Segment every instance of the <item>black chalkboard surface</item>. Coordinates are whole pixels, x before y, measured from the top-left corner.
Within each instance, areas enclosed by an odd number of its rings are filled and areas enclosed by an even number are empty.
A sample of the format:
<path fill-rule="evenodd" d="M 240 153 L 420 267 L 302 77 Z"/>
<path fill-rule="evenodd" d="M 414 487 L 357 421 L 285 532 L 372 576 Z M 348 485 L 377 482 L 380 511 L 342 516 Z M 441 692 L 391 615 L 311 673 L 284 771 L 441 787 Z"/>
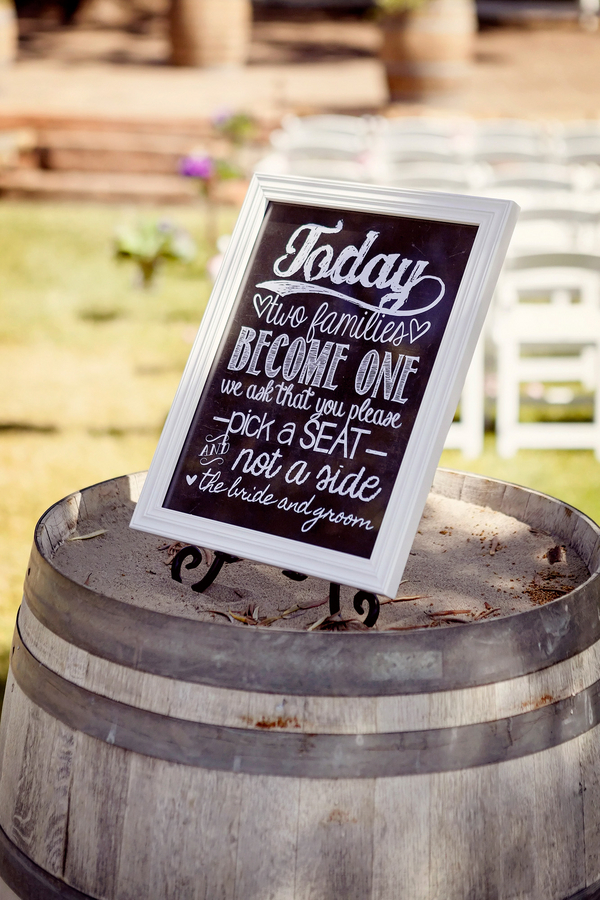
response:
<path fill-rule="evenodd" d="M 370 557 L 475 238 L 477 226 L 367 214 L 270 203 L 256 254 L 250 265 L 176 467 L 164 504 L 168 508 L 342 551 L 350 544 L 357 555 Z"/>
<path fill-rule="evenodd" d="M 327 568 L 327 552 L 366 561 L 372 559 L 394 493 L 402 492 L 403 465 L 418 422 L 423 420 L 436 439 L 425 451 L 437 461 L 448 419 L 447 377 L 433 393 L 432 375 L 442 354 L 447 371 L 465 372 L 468 359 L 448 327 L 466 306 L 465 274 L 470 263 L 473 283 L 473 256 L 482 216 L 449 210 L 446 219 L 426 208 L 416 216 L 413 202 L 407 211 L 352 208 L 352 188 L 346 186 L 349 205 L 304 202 L 297 184 L 290 199 L 265 196 L 259 223 L 232 294 L 222 294 L 219 331 L 198 342 L 191 356 L 203 357 L 204 373 L 193 400 L 189 373 L 184 427 L 178 413 L 179 447 L 159 460 L 163 487 L 159 506 L 156 492 L 152 504 L 155 521 L 148 520 L 149 506 L 143 495 L 131 525 L 150 530 L 185 538 L 196 535 L 200 544 L 252 556 L 234 537 L 256 536 L 255 558 L 296 566 L 304 555 L 302 570 L 334 579 Z M 488 256 L 496 258 L 510 218 L 507 202 L 480 201 L 506 222 Z M 471 307 L 486 306 L 492 289 L 480 282 L 479 297 L 471 296 Z M 375 584 L 355 572 L 342 581 L 372 590 Z M 471 316 L 471 348 L 476 337 L 476 316 Z M 408 518 L 417 522 L 420 511 L 414 503 Z M 417 478 L 413 461 L 403 477 Z M 412 485 L 404 491 L 422 496 Z M 479 269 L 486 270 L 479 250 Z M 405 508 L 395 514 L 407 518 Z"/>

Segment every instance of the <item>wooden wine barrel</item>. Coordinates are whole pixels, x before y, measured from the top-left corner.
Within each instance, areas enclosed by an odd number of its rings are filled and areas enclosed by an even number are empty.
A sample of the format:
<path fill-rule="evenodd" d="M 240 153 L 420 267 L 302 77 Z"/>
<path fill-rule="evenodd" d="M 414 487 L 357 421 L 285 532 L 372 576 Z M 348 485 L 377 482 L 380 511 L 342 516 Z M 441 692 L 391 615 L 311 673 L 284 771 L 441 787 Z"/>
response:
<path fill-rule="evenodd" d="M 16 629 L 0 733 L 0 876 L 18 897 L 119 900 L 464 900 L 589 900 L 600 897 L 600 622 L 598 581 L 600 531 L 586 516 L 552 498 L 498 481 L 439 469 L 433 492 L 502 511 L 553 535 L 580 555 L 592 574 L 578 589 L 526 612 L 457 627 L 374 633 L 326 633 L 235 627 L 170 615 L 104 596 L 58 572 L 52 553 L 76 528 L 79 515 L 135 503 L 143 476 L 125 477 L 84 490 L 51 507 L 38 524 Z"/>
<path fill-rule="evenodd" d="M 15 58 L 17 49 L 17 23 L 15 9 L 12 0 L 0 0 L 0 75 L 8 66 L 12 64 Z"/>
<path fill-rule="evenodd" d="M 382 20 L 382 42 L 380 57 L 384 65 L 391 101 L 401 101 L 425 99 L 444 101 L 451 98 L 463 88 L 469 75 L 477 24 L 475 6 L 472 0 L 428 0 L 415 8 L 385 16 Z"/>
<path fill-rule="evenodd" d="M 251 0 L 171 0 L 169 17 L 171 50 L 171 63 L 178 66 L 207 67 L 240 66 L 246 62 L 249 46 L 252 15 Z"/>

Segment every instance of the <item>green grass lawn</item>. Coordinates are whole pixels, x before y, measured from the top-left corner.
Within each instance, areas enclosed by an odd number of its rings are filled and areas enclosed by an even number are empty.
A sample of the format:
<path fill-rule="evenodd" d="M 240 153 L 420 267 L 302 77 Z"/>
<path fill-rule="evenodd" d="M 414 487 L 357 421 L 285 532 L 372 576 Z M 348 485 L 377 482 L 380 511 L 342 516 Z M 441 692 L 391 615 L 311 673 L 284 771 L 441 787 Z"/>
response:
<path fill-rule="evenodd" d="M 203 270 L 208 250 L 203 244 L 203 219 L 201 209 L 160 210 L 153 213 L 189 228 L 201 247 L 197 261 L 188 266 L 170 264 L 163 267 L 155 289 L 147 293 L 135 287 L 133 266 L 112 259 L 112 237 L 115 227 L 127 217 L 152 214 L 91 205 L 1 203 L 0 211 L 0 515 L 0 682 L 5 678 L 10 643 L 36 520 L 53 502 L 85 485 L 148 467 L 211 289 Z M 445 451 L 441 464 L 513 481 L 553 494 L 600 520 L 600 465 L 589 452 L 522 451 L 514 460 L 498 460 L 491 436 L 481 459 L 466 462 L 458 452 Z M 219 214 L 220 232 L 231 231 L 236 211 L 224 207 Z"/>
<path fill-rule="evenodd" d="M 208 249 L 203 244 L 204 222 L 201 209 L 131 211 L 107 206 L 6 203 L 0 205 L 0 504 L 0 680 L 4 679 L 12 633 L 35 522 L 51 503 L 80 487 L 128 472 L 148 467 L 211 289 L 204 272 Z M 189 266 L 166 264 L 159 274 L 155 289 L 146 292 L 136 287 L 134 265 L 113 260 L 112 243 L 115 226 L 132 217 L 150 215 L 173 220 L 191 231 L 200 248 L 197 260 Z M 237 212 L 225 207 L 219 211 L 220 232 L 231 231 Z"/>

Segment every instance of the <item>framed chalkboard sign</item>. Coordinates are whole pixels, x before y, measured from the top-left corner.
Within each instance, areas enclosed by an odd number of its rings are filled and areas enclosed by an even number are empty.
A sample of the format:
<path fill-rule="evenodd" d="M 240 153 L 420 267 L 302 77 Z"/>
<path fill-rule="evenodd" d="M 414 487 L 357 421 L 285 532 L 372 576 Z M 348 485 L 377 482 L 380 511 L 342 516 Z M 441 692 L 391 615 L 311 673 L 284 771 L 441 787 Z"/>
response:
<path fill-rule="evenodd" d="M 131 523 L 132 527 L 393 597 L 397 588 L 517 215 L 517 205 L 507 201 L 408 191 L 314 180 L 258 175 L 253 179 Z"/>

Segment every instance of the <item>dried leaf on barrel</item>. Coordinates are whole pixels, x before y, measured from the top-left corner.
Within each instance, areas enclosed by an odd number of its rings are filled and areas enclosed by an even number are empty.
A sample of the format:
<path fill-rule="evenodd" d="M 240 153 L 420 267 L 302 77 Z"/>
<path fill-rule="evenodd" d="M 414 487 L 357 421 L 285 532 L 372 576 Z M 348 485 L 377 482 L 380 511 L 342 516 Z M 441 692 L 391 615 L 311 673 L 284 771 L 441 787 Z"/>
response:
<path fill-rule="evenodd" d="M 340 613 L 326 616 L 311 625 L 308 630 L 342 631 L 351 630 L 371 630 L 360 620 L 355 618 L 343 619 Z"/>
<path fill-rule="evenodd" d="M 328 602 L 329 598 L 327 595 L 326 597 L 318 601 L 299 605 L 299 609 L 306 610 L 321 606 Z"/>
<path fill-rule="evenodd" d="M 236 614 L 228 610 L 228 614 L 235 620 L 247 625 L 252 624 L 256 624 L 253 619 L 249 618 L 248 616 Z"/>
<path fill-rule="evenodd" d="M 297 605 L 295 605 L 285 610 L 279 615 L 265 618 L 257 623 L 263 626 L 268 626 L 275 622 L 280 620 L 286 618 L 299 610 L 301 608 Z"/>
<path fill-rule="evenodd" d="M 180 542 L 175 542 L 165 545 L 161 545 L 158 549 L 162 551 L 166 550 L 167 554 L 167 559 L 164 563 L 164 565 L 169 566 L 171 565 L 173 559 L 178 552 L 183 549 L 184 545 Z"/>
<path fill-rule="evenodd" d="M 477 621 L 487 618 L 493 614 L 500 611 L 500 607 L 493 608 L 486 604 L 486 609 L 475 615 L 474 619 Z"/>
<path fill-rule="evenodd" d="M 228 619 L 231 624 L 235 624 L 234 619 L 230 613 L 215 609 L 209 609 L 208 612 L 213 614 L 222 616 Z"/>
<path fill-rule="evenodd" d="M 431 617 L 442 617 L 455 616 L 465 614 L 471 614 L 471 609 L 452 609 L 450 610 L 436 611 L 426 612 L 427 615 Z"/>
<path fill-rule="evenodd" d="M 414 596 L 390 598 L 380 601 L 380 606 L 392 603 L 412 601 L 423 599 L 427 599 L 429 595 L 414 595 Z"/>
<path fill-rule="evenodd" d="M 533 580 L 528 584 L 530 585 L 523 590 L 530 598 L 533 603 L 537 605 L 543 605 L 564 595 L 570 592 L 571 588 L 563 586 L 543 587 Z"/>
<path fill-rule="evenodd" d="M 439 617 L 436 621 L 452 624 L 469 624 L 470 620 L 456 616 L 448 616 L 446 617 Z"/>
<path fill-rule="evenodd" d="M 82 535 L 73 535 L 67 538 L 68 541 L 79 541 L 92 539 L 107 533 L 107 529 L 98 529 L 98 530 Z"/>
<path fill-rule="evenodd" d="M 547 559 L 549 564 L 553 565 L 557 563 L 566 563 L 567 559 L 566 554 L 566 548 L 561 545 L 556 545 L 556 546 L 549 548 L 543 558 Z"/>
<path fill-rule="evenodd" d="M 293 612 L 300 610 L 302 611 L 307 610 L 321 606 L 328 602 L 329 597 L 327 596 L 317 601 L 299 604 L 293 607 Z M 290 610 L 283 610 L 283 611 L 279 608 L 283 615 L 289 614 Z"/>
<path fill-rule="evenodd" d="M 385 626 L 379 630 L 384 631 L 404 631 L 435 627 L 439 625 L 439 620 L 434 620 L 423 624 L 422 623 L 407 625 L 396 625 L 394 624 Z"/>
<path fill-rule="evenodd" d="M 445 610 L 447 611 L 431 612 L 426 611 L 426 615 L 433 619 L 434 621 L 439 622 L 455 624 L 467 624 L 472 620 L 465 618 L 463 618 L 461 614 L 466 614 L 471 615 L 471 610 Z"/>

